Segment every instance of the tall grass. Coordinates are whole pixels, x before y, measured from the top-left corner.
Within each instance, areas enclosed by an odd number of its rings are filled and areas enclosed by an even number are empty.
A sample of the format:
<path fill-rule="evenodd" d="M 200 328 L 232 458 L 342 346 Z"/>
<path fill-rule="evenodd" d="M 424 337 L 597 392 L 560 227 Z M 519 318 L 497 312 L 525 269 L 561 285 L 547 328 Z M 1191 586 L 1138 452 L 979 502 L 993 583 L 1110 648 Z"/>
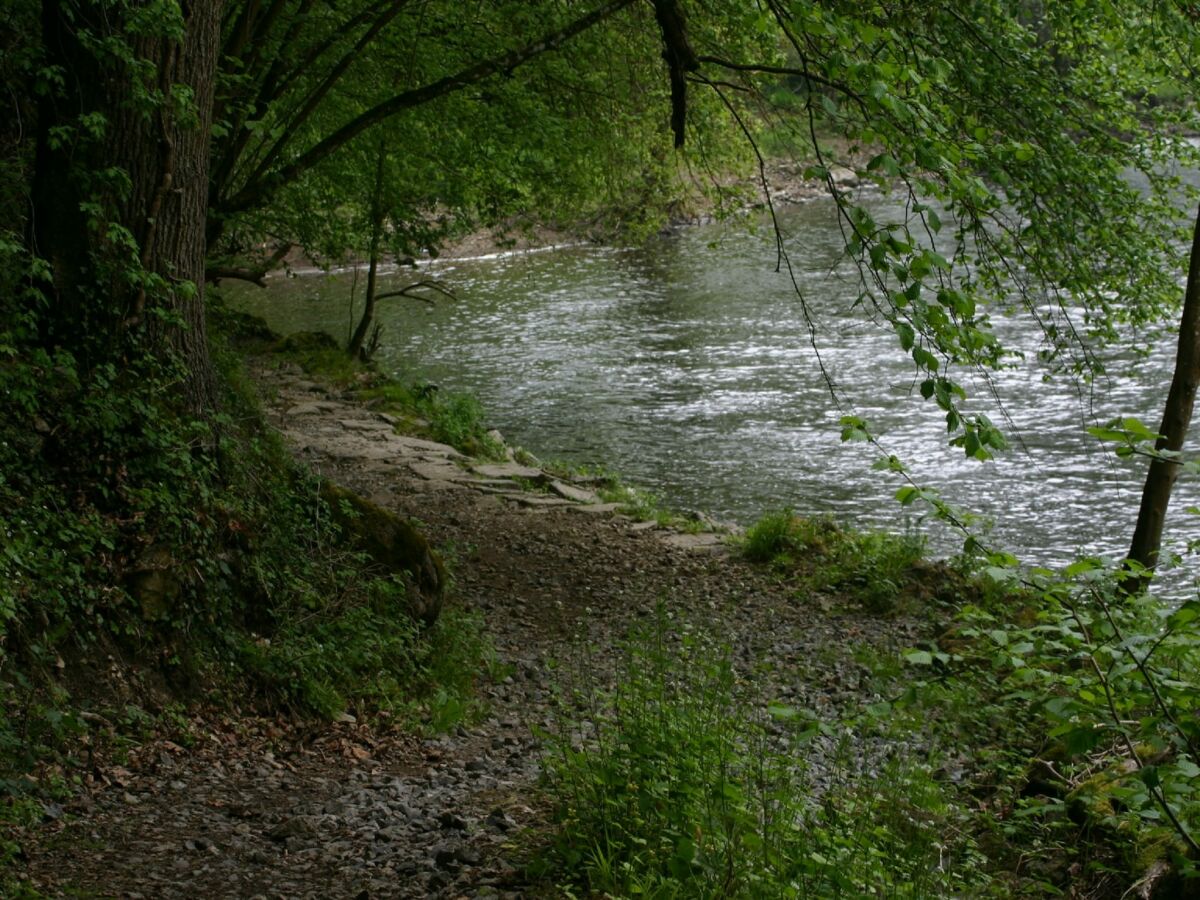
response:
<path fill-rule="evenodd" d="M 958 814 L 926 770 L 914 763 L 877 761 L 867 770 L 854 751 L 853 734 L 785 705 L 767 702 L 740 681 L 728 649 L 700 633 L 672 633 L 665 617 L 628 640 L 616 688 L 610 694 L 573 696 L 552 741 L 546 769 L 559 823 L 556 836 L 541 865 L 569 896 L 716 898 L 797 897 L 945 897 L 968 888 L 978 876 L 972 848 L 966 840 L 947 840 Z"/>

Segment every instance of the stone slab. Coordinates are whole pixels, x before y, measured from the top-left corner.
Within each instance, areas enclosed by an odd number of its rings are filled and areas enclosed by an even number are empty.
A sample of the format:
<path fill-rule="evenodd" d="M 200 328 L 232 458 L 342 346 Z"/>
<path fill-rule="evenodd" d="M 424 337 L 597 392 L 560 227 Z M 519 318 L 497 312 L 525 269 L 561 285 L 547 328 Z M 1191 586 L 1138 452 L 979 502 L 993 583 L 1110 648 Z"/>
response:
<path fill-rule="evenodd" d="M 709 533 L 690 534 L 684 533 L 673 533 L 664 536 L 662 540 L 669 545 L 691 551 L 717 554 L 728 551 L 728 545 L 722 536 Z"/>
<path fill-rule="evenodd" d="M 615 513 L 622 505 L 618 503 L 596 503 L 592 504 L 574 504 L 570 508 L 580 513 L 600 515 Z"/>
<path fill-rule="evenodd" d="M 394 428 L 385 422 L 359 419 L 340 419 L 339 423 L 343 429 L 351 431 L 366 432 L 391 432 Z"/>
<path fill-rule="evenodd" d="M 393 458 L 395 454 L 393 450 L 386 446 L 375 446 L 359 443 L 354 443 L 321 448 L 323 453 L 333 459 L 346 460 L 360 459 L 365 460 L 381 460 Z"/>
<path fill-rule="evenodd" d="M 519 504 L 526 507 L 533 508 L 569 507 L 574 505 L 573 502 L 565 499 L 533 495 L 527 495 L 516 499 Z"/>
<path fill-rule="evenodd" d="M 470 475 L 459 467 L 449 462 L 425 461 L 413 461 L 408 463 L 408 468 L 415 474 L 429 481 L 451 482 L 460 484 L 470 480 Z"/>
<path fill-rule="evenodd" d="M 415 453 L 435 453 L 448 459 L 460 459 L 465 458 L 460 452 L 448 445 L 429 440 L 401 435 L 397 435 L 395 442 Z"/>
<path fill-rule="evenodd" d="M 474 466 L 473 470 L 478 474 L 488 478 L 520 478 L 532 480 L 541 480 L 545 478 L 545 474 L 539 469 L 514 463 L 504 463 L 502 464 L 487 464 Z"/>
<path fill-rule="evenodd" d="M 589 504 L 598 502 L 599 498 L 594 492 L 586 490 L 566 484 L 560 481 L 552 479 L 549 483 L 550 490 L 564 498 L 578 503 Z"/>
<path fill-rule="evenodd" d="M 329 411 L 337 410 L 339 405 L 325 401 L 309 401 L 295 404 L 285 411 L 287 416 L 293 416 L 316 415 Z"/>

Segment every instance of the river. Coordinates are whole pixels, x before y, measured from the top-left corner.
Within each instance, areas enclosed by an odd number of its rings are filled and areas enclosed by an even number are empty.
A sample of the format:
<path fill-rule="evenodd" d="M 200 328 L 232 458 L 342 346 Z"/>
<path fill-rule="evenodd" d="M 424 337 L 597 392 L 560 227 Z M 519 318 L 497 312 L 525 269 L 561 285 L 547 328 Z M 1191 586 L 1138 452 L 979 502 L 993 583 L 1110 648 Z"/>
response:
<path fill-rule="evenodd" d="M 656 494 L 669 507 L 699 510 L 746 525 L 765 511 L 785 507 L 810 515 L 826 514 L 859 528 L 925 529 L 938 552 L 953 553 L 962 539 L 893 500 L 899 481 L 870 467 L 877 455 L 868 445 L 841 443 L 839 417 L 850 412 L 870 421 L 886 448 L 908 464 L 919 482 L 939 488 L 945 498 L 993 521 L 990 539 L 1030 564 L 1059 565 L 1079 554 L 1121 555 L 1128 546 L 1143 476 L 1142 464 L 1121 460 L 1085 432 L 1087 426 L 1130 414 L 1156 427 L 1170 378 L 1174 346 L 1165 344 L 1140 366 L 1112 357 L 1111 372 L 1088 390 L 1064 377 L 1047 381 L 1035 358 L 1041 335 L 1026 317 L 993 316 L 1004 343 L 1027 352 L 1028 362 L 991 376 L 1004 413 L 976 379 L 971 400 L 998 422 L 1007 414 L 1013 449 L 983 464 L 946 445 L 943 413 L 919 397 L 917 372 L 890 329 L 856 309 L 857 273 L 845 258 L 831 202 L 818 200 L 788 209 L 782 219 L 795 274 L 817 325 L 817 350 L 845 406 L 835 407 L 790 280 L 776 269 L 774 238 L 768 229 L 714 225 L 688 229 L 637 248 L 576 247 L 471 260 L 439 261 L 385 278 L 381 291 L 431 275 L 452 286 L 459 299 L 430 306 L 408 299 L 385 300 L 379 318 L 385 328 L 377 359 L 384 370 L 402 379 L 426 379 L 449 391 L 474 392 L 508 440 L 543 458 L 602 465 Z M 267 291 L 240 284 L 224 289 L 232 305 L 263 316 L 276 331 L 324 330 L 345 341 L 349 324 L 350 273 L 274 279 Z M 1172 542 L 1200 538 L 1200 517 L 1184 511 L 1200 504 L 1196 478 L 1179 483 L 1167 527 Z M 877 219 L 897 212 L 885 197 L 874 197 Z"/>

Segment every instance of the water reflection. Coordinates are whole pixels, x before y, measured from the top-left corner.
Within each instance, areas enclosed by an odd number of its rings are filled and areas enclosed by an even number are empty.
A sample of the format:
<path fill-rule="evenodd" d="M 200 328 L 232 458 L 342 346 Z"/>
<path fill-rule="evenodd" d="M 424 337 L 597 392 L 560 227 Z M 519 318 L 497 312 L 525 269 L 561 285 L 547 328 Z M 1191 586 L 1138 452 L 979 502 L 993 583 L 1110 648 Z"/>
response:
<path fill-rule="evenodd" d="M 844 259 L 831 205 L 815 202 L 790 211 L 784 223 L 795 273 L 818 327 L 820 358 L 847 406 L 835 407 L 786 272 L 776 272 L 773 236 L 712 228 L 691 230 L 635 250 L 580 248 L 490 260 L 438 263 L 429 273 L 453 285 L 461 300 L 430 307 L 408 301 L 386 301 L 380 314 L 385 334 L 378 361 L 401 378 L 422 375 L 449 389 L 476 392 L 508 438 L 543 457 L 603 463 L 662 495 L 668 503 L 746 522 L 768 509 L 787 505 L 806 513 L 830 512 L 865 527 L 902 528 L 904 514 L 891 498 L 898 484 L 870 468 L 874 453 L 864 446 L 840 444 L 838 418 L 849 411 L 871 420 L 889 450 L 910 464 L 917 478 L 941 489 L 948 499 L 996 519 L 995 537 L 1028 560 L 1060 564 L 1076 552 L 1121 553 L 1132 527 L 1142 474 L 1140 465 L 1120 462 L 1084 432 L 1084 427 L 1120 414 L 1157 423 L 1169 378 L 1173 347 L 1165 345 L 1131 374 L 1122 360 L 1089 396 L 1065 380 L 1044 383 L 1042 370 L 1030 363 L 982 378 L 967 378 L 973 402 L 1019 437 L 1019 448 L 992 463 L 980 464 L 945 446 L 943 414 L 919 398 L 917 374 L 890 332 L 852 308 L 859 293 L 857 273 Z M 347 332 L 350 276 L 276 281 L 267 292 L 237 288 L 236 304 L 266 317 L 276 330 L 324 329 L 341 338 Z M 996 319 L 1003 340 L 1034 359 L 1043 337 L 1026 316 Z M 1200 526 L 1182 510 L 1199 502 L 1195 480 L 1181 482 L 1167 529 L 1177 536 L 1200 537 Z M 886 199 L 877 199 L 877 218 L 899 213 Z M 413 276 L 401 273 L 388 277 L 384 291 Z M 940 547 L 953 550 L 952 538 L 942 535 Z"/>

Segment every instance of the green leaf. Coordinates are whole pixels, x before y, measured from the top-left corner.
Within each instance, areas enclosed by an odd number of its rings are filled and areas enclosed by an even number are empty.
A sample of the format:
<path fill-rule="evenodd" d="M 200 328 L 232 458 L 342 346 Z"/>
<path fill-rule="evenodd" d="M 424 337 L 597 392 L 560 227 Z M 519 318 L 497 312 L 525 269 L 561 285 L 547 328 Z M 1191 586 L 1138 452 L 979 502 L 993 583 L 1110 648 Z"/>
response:
<path fill-rule="evenodd" d="M 939 367 L 939 363 L 936 357 L 923 347 L 917 346 L 912 349 L 912 356 L 917 365 L 922 368 L 932 372 L 937 372 Z"/>
<path fill-rule="evenodd" d="M 1076 561 L 1068 565 L 1065 570 L 1065 575 L 1069 578 L 1074 578 L 1086 573 L 1092 572 L 1103 567 L 1102 562 L 1094 558 L 1085 558 Z"/>
<path fill-rule="evenodd" d="M 901 172 L 900 167 L 895 158 L 890 155 L 885 153 L 881 153 L 870 160 L 867 165 L 867 171 L 881 171 L 886 175 L 893 178 L 899 176 Z"/>
<path fill-rule="evenodd" d="M 791 721 L 800 717 L 800 712 L 793 707 L 779 701 L 771 701 L 768 705 L 768 714 L 774 719 L 778 721 Z"/>
<path fill-rule="evenodd" d="M 1168 617 L 1167 622 L 1168 627 L 1173 630 L 1181 628 L 1200 618 L 1200 600 L 1189 600 L 1182 605 L 1177 609 Z"/>

